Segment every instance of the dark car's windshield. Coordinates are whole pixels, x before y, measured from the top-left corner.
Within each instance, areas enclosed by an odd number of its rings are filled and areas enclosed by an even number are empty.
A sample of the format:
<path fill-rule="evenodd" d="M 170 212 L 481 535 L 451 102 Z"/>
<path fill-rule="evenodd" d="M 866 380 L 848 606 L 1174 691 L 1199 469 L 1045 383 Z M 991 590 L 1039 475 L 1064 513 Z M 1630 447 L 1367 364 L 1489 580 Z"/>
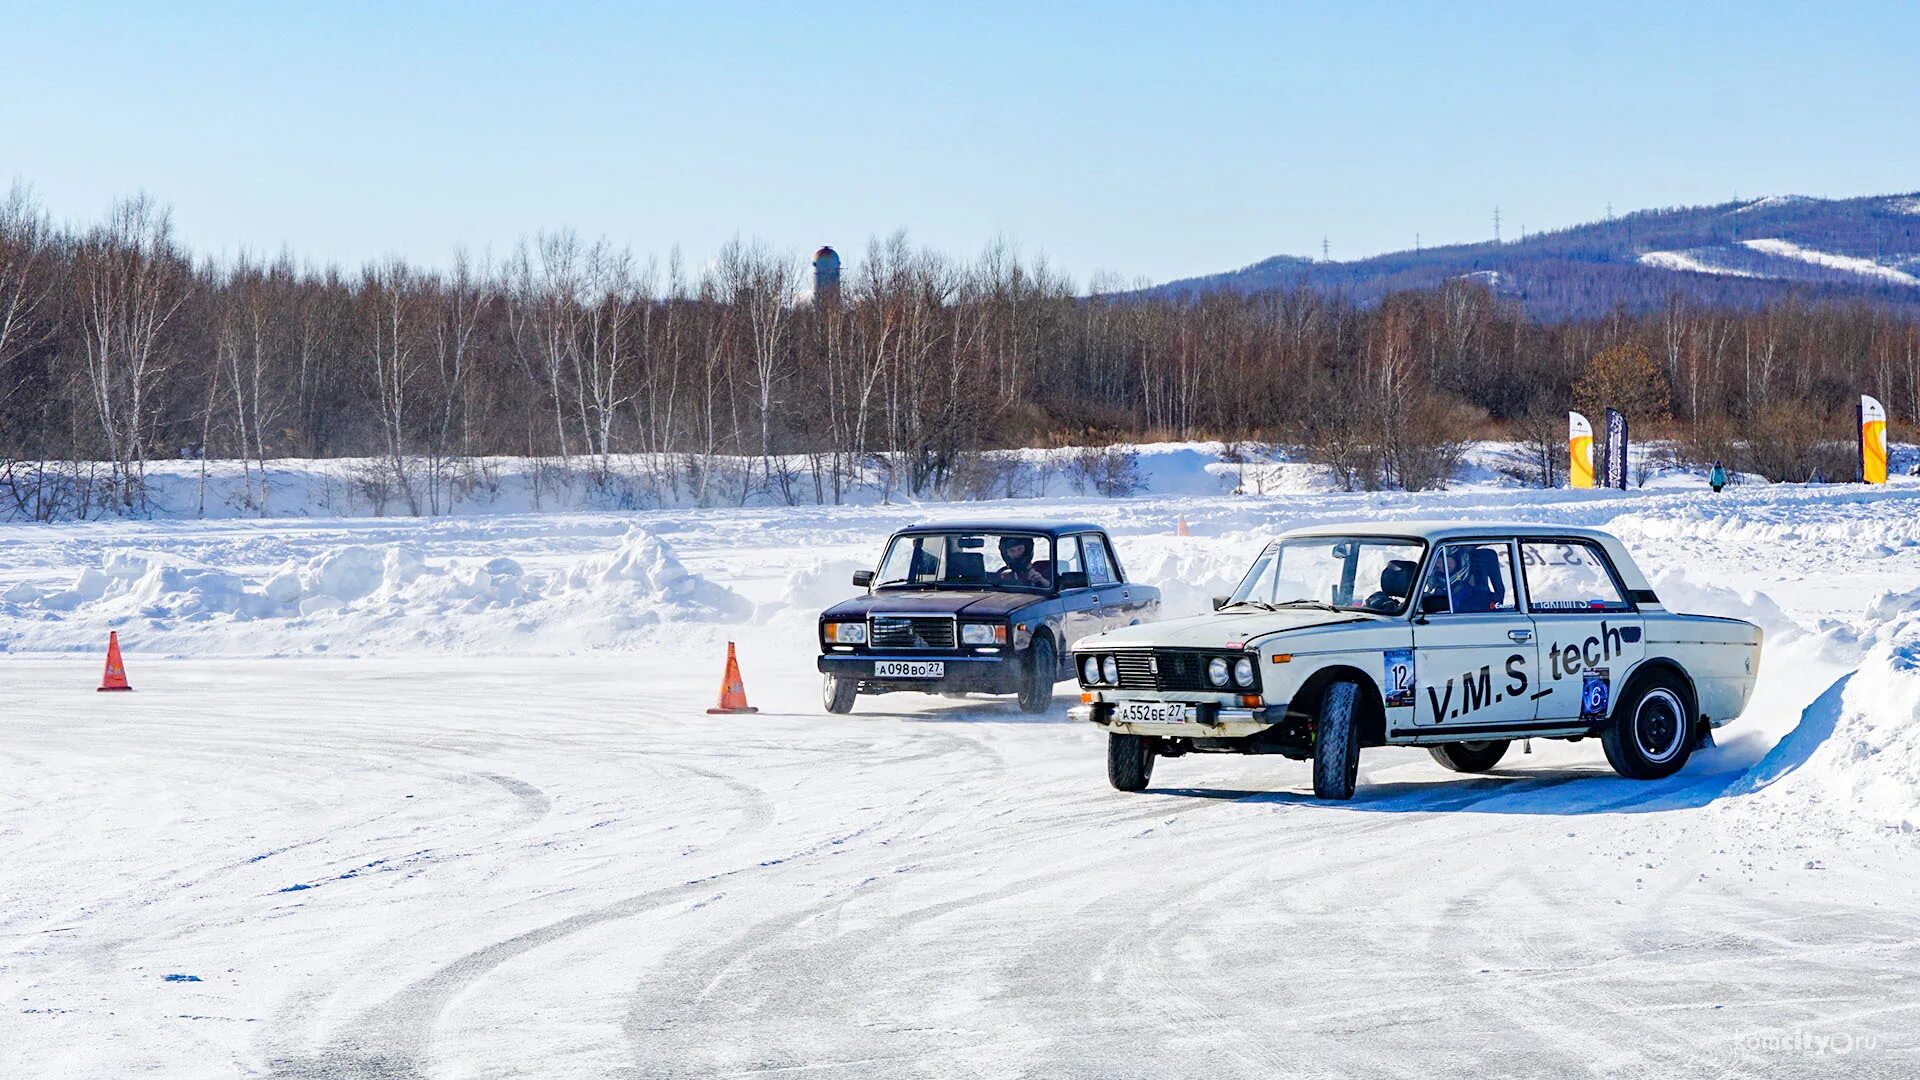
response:
<path fill-rule="evenodd" d="M 1412 591 L 1413 579 L 1424 549 L 1419 541 L 1386 538 L 1329 536 L 1290 539 L 1273 543 L 1261 554 L 1227 604 L 1265 608 L 1307 606 L 1397 614 L 1404 610 Z"/>
<path fill-rule="evenodd" d="M 1051 538 L 1034 533 L 955 532 L 894 536 L 875 575 L 876 588 L 952 588 L 1046 590 L 1053 586 L 1053 551 Z"/>

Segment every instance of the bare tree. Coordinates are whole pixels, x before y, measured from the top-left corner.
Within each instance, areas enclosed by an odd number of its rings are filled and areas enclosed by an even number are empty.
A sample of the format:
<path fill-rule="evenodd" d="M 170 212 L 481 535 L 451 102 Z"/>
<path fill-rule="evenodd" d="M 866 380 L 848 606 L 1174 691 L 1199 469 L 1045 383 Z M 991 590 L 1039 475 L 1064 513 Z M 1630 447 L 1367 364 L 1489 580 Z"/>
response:
<path fill-rule="evenodd" d="M 385 467 L 412 515 L 418 515 L 421 509 L 407 461 L 414 388 L 422 368 L 421 347 L 422 295 L 430 285 L 398 259 L 390 259 L 366 271 L 361 290 L 362 323 L 377 399 L 378 414 L 385 443 Z"/>
<path fill-rule="evenodd" d="M 163 345 L 169 322 L 187 298 L 191 279 L 188 267 L 173 246 L 169 213 L 144 196 L 116 204 L 104 224 L 94 229 L 79 246 L 76 277 L 85 363 L 93 403 L 123 511 L 147 510 L 146 469 L 156 416 L 149 409 L 149 401 L 172 360 Z"/>

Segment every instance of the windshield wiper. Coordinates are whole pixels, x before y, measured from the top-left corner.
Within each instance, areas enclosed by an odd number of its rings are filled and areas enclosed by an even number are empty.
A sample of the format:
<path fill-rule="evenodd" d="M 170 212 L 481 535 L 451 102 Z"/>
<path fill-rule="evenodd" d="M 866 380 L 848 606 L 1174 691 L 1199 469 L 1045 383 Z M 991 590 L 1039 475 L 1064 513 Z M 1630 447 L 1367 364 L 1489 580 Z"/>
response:
<path fill-rule="evenodd" d="M 1297 607 L 1311 607 L 1336 612 L 1342 610 L 1335 605 L 1325 602 L 1302 598 L 1298 598 L 1269 606 L 1274 609 Z"/>
<path fill-rule="evenodd" d="M 1221 610 L 1243 606 L 1256 608 L 1269 611 L 1278 610 L 1276 606 L 1269 602 L 1252 599 L 1233 600 L 1224 606 Z"/>

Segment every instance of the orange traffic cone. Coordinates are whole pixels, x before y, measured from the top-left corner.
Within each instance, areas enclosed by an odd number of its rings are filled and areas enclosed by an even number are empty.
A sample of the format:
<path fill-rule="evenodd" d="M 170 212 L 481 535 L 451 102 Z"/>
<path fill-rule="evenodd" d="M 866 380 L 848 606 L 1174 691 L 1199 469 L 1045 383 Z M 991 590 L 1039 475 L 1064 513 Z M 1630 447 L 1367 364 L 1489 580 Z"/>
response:
<path fill-rule="evenodd" d="M 131 691 L 126 675 L 116 632 L 111 630 L 102 684 L 98 688 L 98 692 L 121 691 Z"/>
<path fill-rule="evenodd" d="M 717 705 L 707 710 L 709 714 L 757 713 L 758 709 L 748 705 L 743 683 L 737 660 L 734 643 L 729 640 L 727 660 L 723 682 Z"/>
<path fill-rule="evenodd" d="M 1176 527 L 1176 535 L 1183 536 L 1190 536 L 1191 532 L 1187 521 L 1183 514 L 1178 517 Z"/>

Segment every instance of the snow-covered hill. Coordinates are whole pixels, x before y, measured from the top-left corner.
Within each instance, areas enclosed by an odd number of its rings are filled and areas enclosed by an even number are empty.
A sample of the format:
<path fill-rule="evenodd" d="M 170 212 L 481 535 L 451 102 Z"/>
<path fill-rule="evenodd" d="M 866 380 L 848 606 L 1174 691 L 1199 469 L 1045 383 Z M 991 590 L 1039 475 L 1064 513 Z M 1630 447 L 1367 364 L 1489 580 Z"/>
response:
<path fill-rule="evenodd" d="M 1467 243 L 1396 252 L 1344 263 L 1279 256 L 1230 272 L 1168 283 L 1156 291 L 1191 294 L 1220 288 L 1247 291 L 1308 285 L 1370 302 L 1393 290 L 1431 287 L 1449 279 L 1481 281 L 1497 294 L 1520 300 L 1535 318 L 1599 315 L 1622 303 L 1634 311 L 1659 307 L 1675 292 L 1717 305 L 1752 306 L 1792 290 L 1816 299 L 1859 299 L 1920 310 L 1920 193 L 1848 199 L 1777 196 L 1707 206 L 1651 210 L 1500 242 Z"/>

